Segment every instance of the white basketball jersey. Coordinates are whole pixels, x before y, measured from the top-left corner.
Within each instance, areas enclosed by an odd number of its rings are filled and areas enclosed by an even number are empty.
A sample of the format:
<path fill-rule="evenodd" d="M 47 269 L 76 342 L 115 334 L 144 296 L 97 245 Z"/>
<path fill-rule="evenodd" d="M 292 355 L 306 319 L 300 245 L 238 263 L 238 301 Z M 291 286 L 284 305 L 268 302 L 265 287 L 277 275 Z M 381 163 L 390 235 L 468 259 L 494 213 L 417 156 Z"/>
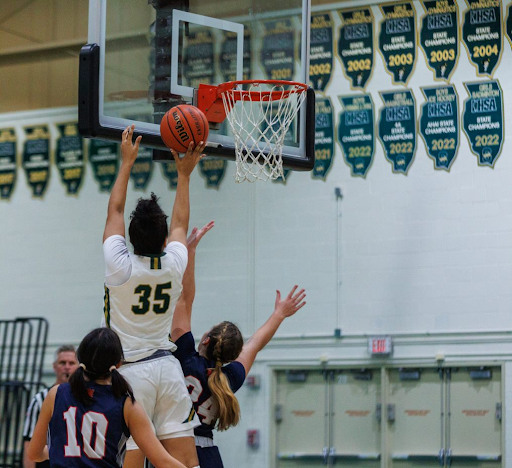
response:
<path fill-rule="evenodd" d="M 105 324 L 119 335 L 126 360 L 132 362 L 139 360 L 150 355 L 157 349 L 173 350 L 177 348 L 170 339 L 171 324 L 176 303 L 181 293 L 183 272 L 174 257 L 164 252 L 161 256 L 146 256 L 130 255 L 132 266 L 130 278 L 123 284 L 119 286 L 105 285 L 105 297 L 104 314 Z"/>

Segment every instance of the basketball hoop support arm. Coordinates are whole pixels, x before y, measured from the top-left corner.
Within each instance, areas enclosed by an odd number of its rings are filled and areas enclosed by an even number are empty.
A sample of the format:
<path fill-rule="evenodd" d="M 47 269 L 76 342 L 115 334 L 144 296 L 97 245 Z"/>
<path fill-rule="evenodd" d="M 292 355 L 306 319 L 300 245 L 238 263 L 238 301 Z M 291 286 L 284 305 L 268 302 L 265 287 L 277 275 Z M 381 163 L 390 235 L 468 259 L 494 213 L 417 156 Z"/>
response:
<path fill-rule="evenodd" d="M 220 94 L 220 90 L 218 86 L 202 84 L 200 84 L 197 93 L 197 101 L 196 106 L 205 113 L 205 114 L 209 123 L 221 123 L 225 120 L 226 116 L 223 102 Z"/>

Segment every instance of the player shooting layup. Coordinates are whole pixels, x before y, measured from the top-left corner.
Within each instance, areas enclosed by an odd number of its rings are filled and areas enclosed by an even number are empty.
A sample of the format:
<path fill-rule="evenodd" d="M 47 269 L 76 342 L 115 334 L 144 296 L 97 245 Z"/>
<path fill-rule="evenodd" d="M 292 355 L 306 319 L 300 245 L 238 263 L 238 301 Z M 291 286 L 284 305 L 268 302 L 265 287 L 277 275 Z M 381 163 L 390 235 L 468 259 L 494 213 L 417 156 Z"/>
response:
<path fill-rule="evenodd" d="M 172 355 L 171 351 L 176 349 L 169 336 L 174 309 L 182 289 L 182 278 L 187 265 L 187 234 L 189 219 L 189 183 L 191 173 L 201 158 L 206 142 L 202 142 L 195 148 L 191 145 L 182 159 L 172 150 L 178 173 L 177 189 L 169 230 L 167 226 L 167 217 L 158 204 L 157 198 L 153 193 L 150 199 L 140 199 L 130 218 L 129 235 L 135 254 L 128 253 L 125 237 L 124 212 L 129 174 L 136 159 L 141 139 L 140 135 L 133 144 L 134 124 L 123 132 L 121 148 L 122 158 L 121 166 L 110 197 L 107 219 L 103 239 L 103 246 L 106 268 L 105 295 L 105 324 L 120 336 L 126 362 L 119 370 L 132 387 L 136 398 L 143 407 L 153 424 L 157 437 L 170 454 L 190 468 L 198 466 L 193 430 L 199 423 L 190 399 L 179 362 Z M 124 468 L 143 468 L 144 456 L 133 440 L 128 439 Z"/>

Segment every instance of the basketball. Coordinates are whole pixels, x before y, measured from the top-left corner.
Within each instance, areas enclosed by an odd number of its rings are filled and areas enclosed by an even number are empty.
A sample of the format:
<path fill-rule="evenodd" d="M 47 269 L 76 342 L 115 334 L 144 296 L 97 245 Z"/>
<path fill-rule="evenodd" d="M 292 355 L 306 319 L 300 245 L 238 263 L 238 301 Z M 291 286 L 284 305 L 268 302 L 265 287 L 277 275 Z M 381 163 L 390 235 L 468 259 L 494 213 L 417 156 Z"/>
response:
<path fill-rule="evenodd" d="M 160 127 L 161 137 L 166 146 L 178 152 L 183 153 L 187 151 L 191 141 L 196 147 L 201 141 L 206 142 L 208 137 L 209 129 L 208 122 L 204 113 L 199 109 L 191 105 L 183 105 L 172 107 L 164 116 L 161 122 Z"/>

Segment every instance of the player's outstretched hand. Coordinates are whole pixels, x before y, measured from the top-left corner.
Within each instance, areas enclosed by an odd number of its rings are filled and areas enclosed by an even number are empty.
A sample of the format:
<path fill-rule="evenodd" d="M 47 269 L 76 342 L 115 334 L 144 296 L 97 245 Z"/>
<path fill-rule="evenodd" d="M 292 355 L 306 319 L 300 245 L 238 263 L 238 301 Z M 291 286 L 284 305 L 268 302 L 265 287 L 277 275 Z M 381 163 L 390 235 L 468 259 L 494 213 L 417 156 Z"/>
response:
<path fill-rule="evenodd" d="M 285 299 L 281 300 L 281 294 L 279 290 L 276 291 L 276 295 L 275 308 L 274 312 L 280 315 L 284 318 L 289 317 L 293 315 L 301 308 L 307 303 L 303 300 L 306 296 L 305 289 L 302 289 L 297 292 L 296 291 L 298 287 L 296 284 Z"/>
<path fill-rule="evenodd" d="M 123 132 L 122 137 L 121 149 L 122 157 L 122 162 L 128 164 L 133 165 L 138 154 L 139 146 L 142 136 L 138 136 L 133 144 L 133 134 L 135 127 L 134 123 L 132 125 L 127 127 Z"/>
<path fill-rule="evenodd" d="M 190 175 L 198 163 L 206 155 L 203 152 L 206 146 L 206 142 L 201 141 L 194 149 L 194 144 L 195 143 L 191 142 L 187 151 L 185 155 L 181 159 L 175 150 L 171 149 L 170 150 L 176 162 L 176 167 L 179 174 L 186 176 Z"/>
<path fill-rule="evenodd" d="M 214 221 L 211 221 L 200 229 L 196 227 L 193 228 L 187 240 L 187 246 L 189 250 L 195 250 L 198 244 L 201 239 L 208 231 L 214 227 Z"/>

